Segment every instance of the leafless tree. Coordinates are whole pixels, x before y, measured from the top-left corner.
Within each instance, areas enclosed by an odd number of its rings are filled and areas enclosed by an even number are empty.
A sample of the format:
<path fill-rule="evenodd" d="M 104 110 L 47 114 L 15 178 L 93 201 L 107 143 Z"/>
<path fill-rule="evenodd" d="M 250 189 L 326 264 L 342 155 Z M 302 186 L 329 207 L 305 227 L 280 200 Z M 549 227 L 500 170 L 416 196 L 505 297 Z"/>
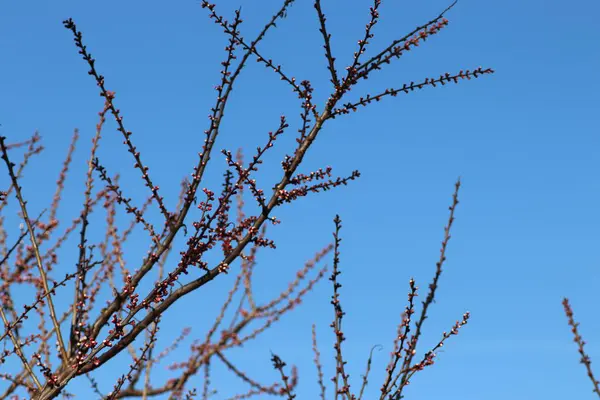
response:
<path fill-rule="evenodd" d="M 217 5 L 200 1 L 210 18 L 228 37 L 220 80 L 201 149 L 190 179 L 183 179 L 177 206 L 168 206 L 118 108 L 109 80 L 101 74 L 80 30 L 72 18 L 64 22 L 103 100 L 88 160 L 82 208 L 71 222 L 57 220 L 57 210 L 63 198 L 64 185 L 80 135 L 75 131 L 48 209 L 38 214 L 28 204 L 26 194 L 32 189 L 20 187 L 22 172 L 32 157 L 44 150 L 38 133 L 22 143 L 0 137 L 0 148 L 8 179 L 2 181 L 0 205 L 0 271 L 2 304 L 0 311 L 4 326 L 0 337 L 4 346 L 0 361 L 13 369 L 0 373 L 7 383 L 0 395 L 0 399 L 15 399 L 25 395 L 38 400 L 75 395 L 68 388 L 74 377 L 87 376 L 92 388 L 100 398 L 111 399 L 130 397 L 207 398 L 212 395 L 211 366 L 220 363 L 249 388 L 233 398 L 272 395 L 293 399 L 298 377 L 277 354 L 271 357 L 281 379 L 269 383 L 259 382 L 236 366 L 229 353 L 262 334 L 296 306 L 327 273 L 322 260 L 334 257 L 330 279 L 333 285 L 335 372 L 332 398 L 361 399 L 368 381 L 371 359 L 357 390 L 350 384 L 343 352 L 343 312 L 340 296 L 340 217 L 334 219 L 334 240 L 298 270 L 296 278 L 273 299 L 260 304 L 253 293 L 253 276 L 258 248 L 276 246 L 268 236 L 267 225 L 280 223 L 272 211 L 305 196 L 345 185 L 359 177 L 357 170 L 344 177 L 333 177 L 331 167 L 300 173 L 306 153 L 329 122 L 389 97 L 458 82 L 493 73 L 491 69 L 478 68 L 426 78 L 376 93 L 355 96 L 351 89 L 443 30 L 449 21 L 444 17 L 454 4 L 434 18 L 378 50 L 369 48 L 380 16 L 380 0 L 373 0 L 365 31 L 349 64 L 341 69 L 331 42 L 328 23 L 320 0 L 314 0 L 331 85 L 329 98 L 321 105 L 313 101 L 313 87 L 307 79 L 299 81 L 261 52 L 261 42 L 289 12 L 293 0 L 286 0 L 254 39 L 248 40 L 241 32 L 242 17 L 239 10 L 229 19 L 219 13 Z M 300 105 L 300 122 L 296 142 L 281 162 L 281 177 L 274 182 L 259 184 L 254 177 L 266 154 L 289 126 L 287 117 L 282 115 L 247 162 L 242 152 L 221 151 L 229 167 L 223 173 L 223 186 L 218 192 L 202 187 L 208 162 L 217 156 L 214 147 L 231 93 L 246 64 L 254 59 L 272 71 L 297 95 Z M 381 387 L 381 399 L 400 399 L 413 374 L 434 363 L 436 351 L 469 320 L 467 312 L 421 357 L 416 352 L 429 306 L 433 303 L 443 267 L 461 183 L 457 182 L 434 276 L 419 310 L 415 299 L 418 289 L 414 280 L 409 281 L 407 302 Z M 233 274 L 236 278 L 211 328 L 191 344 L 187 358 L 172 365 L 178 376 L 163 383 L 151 378 L 151 371 L 191 334 L 187 328 L 165 348 L 156 348 L 163 314 L 176 302 L 185 302 L 189 295 L 223 274 Z M 98 152 L 106 119 L 113 118 L 148 194 L 144 198 L 133 197 L 101 160 Z M 108 394 L 102 391 L 93 376 L 118 356 L 129 353 L 132 362 Z M 140 227 L 147 233 L 148 254 L 134 264 L 127 252 L 133 230 Z M 64 276 L 56 272 L 68 270 L 66 265 L 58 268 L 66 239 L 78 235 L 77 266 Z M 10 210 L 12 205 L 23 221 L 21 231 L 9 233 L 2 214 Z M 105 231 L 102 241 L 91 242 L 90 215 L 101 212 L 105 213 L 105 227 L 92 226 L 94 231 Z M 313 341 L 322 399 L 327 397 L 315 332 Z M 14 295 L 25 287 L 35 294 L 26 304 L 20 304 Z M 190 378 L 203 375 L 203 387 L 192 388 Z M 56 300 L 59 291 L 73 299 L 68 304 Z"/>

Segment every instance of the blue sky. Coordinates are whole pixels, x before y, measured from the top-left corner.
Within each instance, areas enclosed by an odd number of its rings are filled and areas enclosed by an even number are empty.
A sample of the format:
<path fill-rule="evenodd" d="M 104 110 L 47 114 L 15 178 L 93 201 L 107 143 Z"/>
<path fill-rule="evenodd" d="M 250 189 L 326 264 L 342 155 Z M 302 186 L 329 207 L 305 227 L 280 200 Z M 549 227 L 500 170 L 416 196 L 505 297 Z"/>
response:
<path fill-rule="evenodd" d="M 345 311 L 346 352 L 354 385 L 358 386 L 370 348 L 377 343 L 387 347 L 375 355 L 370 391 L 376 395 L 399 317 L 404 306 L 410 276 L 425 290 L 435 266 L 455 180 L 461 176 L 463 185 L 444 276 L 421 343 L 424 351 L 468 309 L 473 317 L 460 335 L 451 339 L 435 365 L 414 377 L 407 399 L 593 399 L 593 395 L 560 306 L 563 295 L 570 297 L 592 360 L 600 363 L 600 320 L 597 314 L 599 271 L 600 138 L 598 128 L 600 54 L 597 50 L 600 4 L 592 1 L 461 1 L 448 15 L 449 27 L 357 88 L 371 91 L 477 66 L 495 68 L 494 76 L 391 98 L 329 123 L 307 156 L 304 173 L 330 164 L 339 176 L 358 168 L 363 176 L 346 187 L 303 199 L 274 213 L 284 222 L 271 231 L 279 249 L 260 252 L 260 291 L 266 295 L 290 279 L 305 260 L 330 241 L 334 214 L 342 216 L 342 299 Z M 58 172 L 74 128 L 80 128 L 83 141 L 59 216 L 71 219 L 81 203 L 80 192 L 90 140 L 102 101 L 61 20 L 72 16 L 77 23 L 110 89 L 117 91 L 117 103 L 154 178 L 174 207 L 181 177 L 191 172 L 206 127 L 226 38 L 196 1 L 162 2 L 4 2 L 0 7 L 0 132 L 13 141 L 25 139 L 38 129 L 48 150 L 33 162 L 22 185 L 33 209 L 39 212 L 51 201 Z M 276 378 L 269 361 L 270 349 L 300 369 L 299 399 L 314 398 L 319 393 L 312 361 L 310 325 L 317 324 L 323 357 L 332 358 L 330 284 L 323 280 L 299 309 L 239 356 L 240 363 L 251 367 L 258 377 Z M 297 117 L 297 99 L 275 75 L 252 62 L 235 90 L 217 148 L 254 150 L 277 125 L 280 114 Z M 299 1 L 259 48 L 297 79 L 311 79 L 319 102 L 330 92 L 315 12 L 310 3 Z M 370 0 L 323 1 L 340 66 L 348 64 L 367 19 Z M 446 1 L 434 0 L 422 4 L 384 0 L 371 52 L 433 17 L 448 5 Z M 205 292 L 192 295 L 189 305 L 172 308 L 161 334 L 175 334 L 193 318 L 200 333 L 215 300 L 230 282 L 226 276 Z M 109 170 L 122 173 L 126 185 L 139 185 L 139 178 L 129 171 L 131 161 L 115 130 L 106 129 L 100 155 Z M 250 39 L 280 2 L 229 1 L 220 1 L 219 10 L 229 16 L 240 4 L 245 18 L 241 31 Z M 292 146 L 293 124 L 287 137 L 265 162 L 264 182 L 276 175 L 281 157 Z M 224 160 L 216 155 L 207 185 L 217 189 Z M 114 381 L 109 373 L 97 375 L 107 392 Z M 212 382 L 227 386 L 229 381 L 217 373 Z M 146 245 L 133 246 L 131 252 L 144 253 Z M 84 380 L 73 386 L 85 394 Z M 4 174 L 0 186 L 8 185 Z"/>

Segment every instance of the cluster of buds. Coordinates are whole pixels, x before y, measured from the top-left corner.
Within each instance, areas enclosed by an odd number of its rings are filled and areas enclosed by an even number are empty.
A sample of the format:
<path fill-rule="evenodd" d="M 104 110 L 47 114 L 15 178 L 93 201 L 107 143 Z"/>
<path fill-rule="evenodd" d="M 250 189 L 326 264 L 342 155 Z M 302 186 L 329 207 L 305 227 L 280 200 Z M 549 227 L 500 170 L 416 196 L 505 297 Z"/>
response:
<path fill-rule="evenodd" d="M 47 384 L 51 387 L 57 387 L 59 383 L 58 375 L 53 374 L 52 369 L 47 366 L 43 361 L 42 363 L 42 359 L 41 354 L 35 353 L 31 356 L 36 360 L 36 364 L 40 369 L 42 373 L 46 379 Z"/>

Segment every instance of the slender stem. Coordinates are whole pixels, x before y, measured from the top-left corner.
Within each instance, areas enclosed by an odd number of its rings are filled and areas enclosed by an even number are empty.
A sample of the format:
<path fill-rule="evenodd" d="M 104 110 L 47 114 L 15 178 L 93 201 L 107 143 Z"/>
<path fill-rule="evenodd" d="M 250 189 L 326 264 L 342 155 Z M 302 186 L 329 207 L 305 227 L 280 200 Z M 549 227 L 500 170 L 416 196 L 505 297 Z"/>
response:
<path fill-rule="evenodd" d="M 8 334 L 12 342 L 15 347 L 15 352 L 21 360 L 24 366 L 28 373 L 32 378 L 36 385 L 39 391 L 42 389 L 42 385 L 33 371 L 23 353 L 19 342 L 10 329 Z M 9 327 L 9 322 L 7 318 L 3 308 L 0 306 L 0 314 L 5 325 L 5 326 Z"/>
<path fill-rule="evenodd" d="M 68 357 L 64 341 L 60 329 L 60 325 L 57 319 L 55 309 L 50 290 L 47 277 L 43 265 L 33 226 L 29 217 L 27 210 L 26 203 L 22 195 L 21 188 L 18 184 L 13 168 L 13 164 L 9 161 L 7 149 L 5 143 L 5 137 L 0 137 L 0 146 L 2 153 L 2 157 L 5 162 L 15 190 L 15 194 L 21 207 L 21 211 L 29 232 L 31 241 L 35 256 L 37 265 L 47 299 L 48 307 L 52 322 L 56 331 L 59 350 L 63 359 L 63 365 L 67 365 Z"/>

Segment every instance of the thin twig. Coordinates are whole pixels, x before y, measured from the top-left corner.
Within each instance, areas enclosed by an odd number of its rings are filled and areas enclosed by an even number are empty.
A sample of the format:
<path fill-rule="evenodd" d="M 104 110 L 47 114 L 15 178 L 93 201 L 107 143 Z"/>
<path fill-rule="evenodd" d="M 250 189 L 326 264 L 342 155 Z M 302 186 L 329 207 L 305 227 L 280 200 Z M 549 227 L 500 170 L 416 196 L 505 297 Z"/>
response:
<path fill-rule="evenodd" d="M 64 365 L 66 365 L 68 358 L 65 345 L 56 315 L 55 309 L 47 279 L 46 273 L 43 266 L 41 257 L 33 226 L 28 214 L 26 204 L 21 192 L 21 188 L 19 185 L 13 169 L 14 164 L 10 162 L 5 144 L 5 137 L 0 137 L 0 147 L 2 151 L 2 158 L 5 162 L 7 166 L 8 172 L 15 190 L 15 194 L 21 207 L 21 211 L 29 232 L 31 241 L 37 264 L 47 300 L 49 312 L 56 332 L 59 350 L 63 359 Z"/>
<path fill-rule="evenodd" d="M 569 298 L 563 298 L 563 305 L 564 311 L 567 317 L 569 326 L 570 326 L 574 337 L 574 341 L 577 345 L 579 354 L 581 355 L 580 363 L 584 364 L 588 376 L 592 383 L 594 388 L 593 392 L 597 394 L 600 398 L 600 381 L 596 380 L 593 373 L 591 366 L 591 359 L 587 354 L 584 349 L 585 342 L 579 333 L 578 328 L 580 324 L 575 321 L 573 312 L 569 302 Z"/>

